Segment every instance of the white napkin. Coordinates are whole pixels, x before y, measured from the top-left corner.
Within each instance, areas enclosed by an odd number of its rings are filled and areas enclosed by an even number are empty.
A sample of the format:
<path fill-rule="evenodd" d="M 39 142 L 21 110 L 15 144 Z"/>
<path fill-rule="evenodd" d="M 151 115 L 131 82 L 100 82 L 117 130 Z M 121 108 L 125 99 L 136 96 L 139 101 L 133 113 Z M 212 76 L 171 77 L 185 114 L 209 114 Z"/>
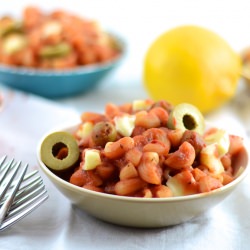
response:
<path fill-rule="evenodd" d="M 84 212 L 71 205 L 65 197 L 58 192 L 41 172 L 50 197 L 45 203 L 17 224 L 0 234 L 0 249 L 7 250 L 17 249 L 34 250 L 58 250 L 98 249 L 107 250 L 149 250 L 153 249 L 184 250 L 217 249 L 224 250 L 248 250 L 250 245 L 250 181 L 249 176 L 244 180 L 235 192 L 213 209 L 200 216 L 180 225 L 165 228 L 151 229 L 137 229 L 118 226 L 103 222 L 90 216 Z M 4 107 L 0 114 L 0 155 L 7 154 L 30 164 L 30 168 L 37 168 L 36 157 L 36 145 L 41 136 L 50 128 L 70 119 L 78 119 L 78 114 L 73 109 L 69 109 L 49 101 L 16 92 L 4 91 Z M 212 115 L 208 118 L 235 133 L 245 136 L 245 130 L 241 123 L 229 112 L 223 109 L 223 112 Z"/>
<path fill-rule="evenodd" d="M 37 140 L 48 130 L 66 120 L 75 119 L 79 116 L 73 109 L 62 108 L 58 105 L 49 101 L 17 92 L 11 91 L 5 91 L 3 94 L 3 104 L 2 111 L 0 111 L 0 153 L 4 153 L 14 157 L 20 160 L 31 162 L 34 157 L 34 152 L 36 148 Z"/>

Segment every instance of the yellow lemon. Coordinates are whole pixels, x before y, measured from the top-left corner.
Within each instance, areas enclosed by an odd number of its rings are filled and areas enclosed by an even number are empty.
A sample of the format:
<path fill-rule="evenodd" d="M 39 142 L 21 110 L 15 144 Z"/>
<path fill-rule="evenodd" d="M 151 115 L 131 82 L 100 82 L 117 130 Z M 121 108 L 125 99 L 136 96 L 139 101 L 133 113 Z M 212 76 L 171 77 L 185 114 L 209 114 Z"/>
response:
<path fill-rule="evenodd" d="M 175 105 L 183 102 L 187 102 L 192 104 L 199 108 L 201 112 L 206 113 L 217 108 L 233 97 L 236 91 L 241 70 L 241 58 L 229 45 L 225 40 L 215 33 L 205 28 L 197 26 L 188 25 L 174 28 L 164 33 L 155 40 L 149 48 L 146 54 L 143 67 L 143 81 L 146 89 L 151 97 L 156 100 L 164 99 Z"/>

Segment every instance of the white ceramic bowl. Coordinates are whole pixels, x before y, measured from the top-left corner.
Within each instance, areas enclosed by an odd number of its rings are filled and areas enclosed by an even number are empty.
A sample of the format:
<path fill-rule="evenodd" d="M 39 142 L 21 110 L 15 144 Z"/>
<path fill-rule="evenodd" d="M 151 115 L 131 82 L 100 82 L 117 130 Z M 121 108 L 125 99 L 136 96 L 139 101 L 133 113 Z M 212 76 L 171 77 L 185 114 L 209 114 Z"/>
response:
<path fill-rule="evenodd" d="M 91 215 L 104 221 L 124 226 L 148 228 L 162 227 L 180 224 L 200 215 L 224 200 L 229 194 L 231 194 L 244 178 L 248 171 L 248 155 L 247 151 L 243 151 L 235 163 L 235 169 L 242 165 L 245 169 L 234 181 L 229 184 L 211 192 L 186 196 L 169 198 L 140 198 L 117 196 L 93 191 L 81 188 L 61 179 L 49 170 L 41 160 L 40 155 L 40 150 L 41 144 L 46 135 L 45 135 L 38 144 L 37 153 L 38 162 L 42 170 L 59 191 L 75 205 Z M 75 130 L 78 124 L 62 127 L 52 131 L 66 131 L 71 132 Z"/>

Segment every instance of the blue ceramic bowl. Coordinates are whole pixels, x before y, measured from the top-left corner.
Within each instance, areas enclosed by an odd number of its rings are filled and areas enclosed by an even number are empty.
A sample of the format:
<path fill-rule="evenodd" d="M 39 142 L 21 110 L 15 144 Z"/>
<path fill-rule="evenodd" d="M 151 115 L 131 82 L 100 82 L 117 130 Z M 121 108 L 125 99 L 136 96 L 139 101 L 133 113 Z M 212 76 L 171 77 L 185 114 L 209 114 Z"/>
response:
<path fill-rule="evenodd" d="M 79 94 L 88 91 L 93 88 L 109 73 L 118 66 L 121 61 L 123 57 L 125 52 L 125 48 L 124 41 L 117 37 L 112 35 L 116 41 L 121 50 L 120 55 L 115 59 L 111 61 L 105 63 L 86 66 L 79 67 L 69 70 L 64 70 L 60 71 L 56 70 L 42 70 L 8 66 L 4 65 L 0 65 L 0 82 L 5 85 L 12 88 L 31 93 L 48 98 L 58 98 L 67 97 Z"/>

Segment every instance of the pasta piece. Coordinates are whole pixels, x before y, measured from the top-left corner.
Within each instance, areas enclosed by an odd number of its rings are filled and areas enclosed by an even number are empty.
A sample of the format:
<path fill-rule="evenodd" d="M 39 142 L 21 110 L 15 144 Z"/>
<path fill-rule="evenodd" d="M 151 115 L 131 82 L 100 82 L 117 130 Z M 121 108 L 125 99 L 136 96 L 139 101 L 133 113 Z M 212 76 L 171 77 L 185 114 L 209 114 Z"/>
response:
<path fill-rule="evenodd" d="M 138 173 L 135 167 L 132 163 L 129 163 L 121 169 L 119 176 L 120 180 L 122 180 L 138 177 Z"/>
<path fill-rule="evenodd" d="M 164 163 L 169 167 L 176 169 L 182 169 L 190 167 L 193 163 L 195 158 L 195 151 L 192 145 L 191 144 L 187 142 L 183 142 L 177 151 L 174 152 L 170 154 L 169 155 L 165 161 Z"/>
<path fill-rule="evenodd" d="M 228 151 L 230 155 L 234 155 L 236 154 L 244 147 L 243 142 L 243 138 L 239 136 L 233 135 L 229 135 L 230 143 L 229 151 Z"/>
<path fill-rule="evenodd" d="M 154 140 L 144 146 L 143 148 L 143 152 L 156 152 L 160 157 L 160 155 L 167 156 L 169 152 L 170 146 L 159 141 L 155 140 L 154 142 Z"/>
<path fill-rule="evenodd" d="M 115 184 L 115 192 L 117 195 L 121 195 L 126 196 L 135 194 L 135 193 L 144 188 L 147 184 L 147 183 L 140 178 L 130 178 L 132 179 L 127 179 L 119 181 Z"/>
<path fill-rule="evenodd" d="M 159 165 L 159 157 L 157 153 L 153 152 L 144 152 L 140 163 L 138 167 L 138 172 L 140 177 L 145 181 L 151 184 L 155 184 L 157 185 L 161 184 L 162 172 L 162 170 L 160 166 Z"/>
<path fill-rule="evenodd" d="M 225 170 L 226 171 L 234 172 L 232 170 L 232 159 L 230 155 L 229 154 L 225 154 L 222 158 L 221 156 L 221 159 L 220 159 L 222 163 Z"/>
<path fill-rule="evenodd" d="M 223 178 L 222 184 L 225 185 L 227 185 L 228 184 L 234 180 L 234 178 L 231 173 L 225 172 L 224 172 L 221 174 Z"/>
<path fill-rule="evenodd" d="M 142 156 L 142 152 L 136 147 L 135 147 L 131 149 L 126 152 L 125 157 L 125 158 L 127 162 L 131 162 L 133 165 L 137 167 L 138 166 Z"/>
<path fill-rule="evenodd" d="M 171 147 L 174 149 L 178 149 L 182 142 L 181 139 L 182 141 L 183 133 L 184 133 L 183 130 L 179 129 L 174 129 L 176 130 L 168 130 L 167 135 L 169 140 L 171 144 Z"/>
<path fill-rule="evenodd" d="M 147 142 L 156 141 L 154 140 L 159 141 L 163 143 L 168 147 L 170 148 L 170 142 L 165 131 L 163 129 L 157 128 L 151 128 L 147 130 L 146 130 L 142 135 L 146 137 L 147 141 Z"/>
<path fill-rule="evenodd" d="M 152 188 L 151 189 L 154 197 L 157 198 L 163 198 L 172 197 L 173 195 L 173 194 L 170 188 L 164 185 L 159 185 L 155 186 Z"/>
<path fill-rule="evenodd" d="M 136 114 L 135 126 L 139 126 L 143 127 L 147 129 L 151 128 L 160 127 L 161 123 L 161 122 L 157 115 L 148 113 L 147 111 L 141 111 L 137 113 Z"/>
<path fill-rule="evenodd" d="M 70 183 L 71 183 L 78 186 L 83 186 L 87 184 L 92 184 L 90 185 L 98 186 L 102 185 L 103 182 L 101 178 L 96 174 L 92 171 L 91 170 L 87 171 L 82 170 L 81 167 L 78 170 L 73 173 L 70 179 Z"/>
<path fill-rule="evenodd" d="M 201 177 L 198 183 L 199 192 L 204 193 L 204 192 L 208 192 L 221 187 L 223 186 L 221 182 L 219 180 L 208 175 Z"/>
<path fill-rule="evenodd" d="M 87 179 L 85 172 L 81 170 L 83 169 L 80 168 L 74 172 L 71 176 L 69 182 L 77 186 L 83 186 L 86 182 L 86 177 Z"/>
<path fill-rule="evenodd" d="M 192 174 L 194 178 L 197 182 L 201 179 L 201 177 L 208 175 L 207 174 L 199 168 L 198 167 L 196 168 L 192 171 Z"/>
<path fill-rule="evenodd" d="M 153 114 L 157 116 L 159 119 L 161 123 L 161 126 L 166 126 L 168 121 L 168 116 L 169 116 L 167 111 L 161 107 L 156 107 L 152 108 L 149 112 L 149 115 Z"/>
<path fill-rule="evenodd" d="M 116 178 L 115 177 L 117 172 L 116 168 L 113 164 L 107 163 L 103 163 L 99 165 L 96 168 L 96 172 L 101 178 L 101 179 L 106 181 L 107 180 Z"/>
<path fill-rule="evenodd" d="M 123 114 L 120 110 L 118 106 L 112 103 L 107 103 L 105 107 L 105 114 L 109 119 L 113 119 L 115 117 Z"/>
<path fill-rule="evenodd" d="M 133 137 L 135 147 L 139 149 L 139 150 L 143 150 L 142 149 L 148 142 L 148 140 L 145 136 L 141 135 L 137 135 Z"/>
<path fill-rule="evenodd" d="M 84 114 L 83 112 L 81 116 L 81 120 L 84 124 L 84 122 L 90 122 L 95 123 L 103 121 L 106 121 L 107 120 L 106 116 L 98 113 L 88 112 L 84 112 Z"/>
<path fill-rule="evenodd" d="M 184 170 L 167 180 L 167 185 L 171 190 L 174 196 L 182 196 L 194 194 L 198 193 L 198 187 L 197 183 L 194 178 L 192 174 L 189 170 Z"/>
<path fill-rule="evenodd" d="M 109 142 L 105 145 L 104 152 L 105 156 L 110 159 L 115 159 L 120 157 L 125 154 L 128 150 L 134 147 L 134 140 L 130 137 L 124 137 L 115 142 Z"/>

